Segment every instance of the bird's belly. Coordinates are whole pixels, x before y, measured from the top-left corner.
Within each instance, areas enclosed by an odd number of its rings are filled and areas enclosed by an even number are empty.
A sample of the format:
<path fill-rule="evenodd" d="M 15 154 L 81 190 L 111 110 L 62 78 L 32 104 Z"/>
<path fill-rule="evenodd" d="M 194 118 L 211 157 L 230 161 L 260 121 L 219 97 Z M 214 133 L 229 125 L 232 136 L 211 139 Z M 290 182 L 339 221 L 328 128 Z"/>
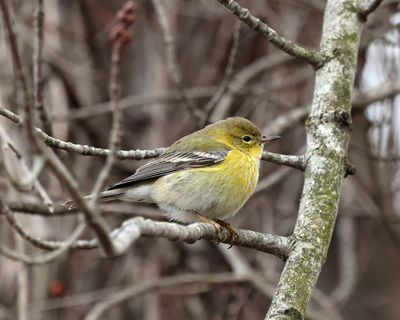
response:
<path fill-rule="evenodd" d="M 245 155 L 238 154 L 233 156 L 240 157 L 246 157 L 246 159 L 235 159 L 235 161 L 229 161 L 229 154 L 225 161 L 219 164 L 213 166 L 180 171 L 163 177 L 157 180 L 153 187 L 152 198 L 161 208 L 166 207 L 173 208 L 179 211 L 196 212 L 208 218 L 215 219 L 223 219 L 232 216 L 243 206 L 255 189 L 258 180 L 259 162 L 252 160 Z M 227 160 L 232 164 L 228 165 L 224 162 Z"/>

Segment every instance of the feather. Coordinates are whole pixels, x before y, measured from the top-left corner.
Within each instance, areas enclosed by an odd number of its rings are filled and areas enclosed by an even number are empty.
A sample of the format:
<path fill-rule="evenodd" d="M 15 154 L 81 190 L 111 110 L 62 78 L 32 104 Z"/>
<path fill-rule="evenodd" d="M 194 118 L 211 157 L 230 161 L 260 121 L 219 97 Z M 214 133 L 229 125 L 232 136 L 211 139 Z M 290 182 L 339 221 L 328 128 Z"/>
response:
<path fill-rule="evenodd" d="M 109 187 L 107 190 L 112 190 L 127 187 L 137 183 L 138 182 L 152 179 L 164 176 L 171 173 L 192 168 L 197 168 L 210 166 L 218 163 L 224 160 L 229 152 L 229 150 L 222 149 L 217 151 L 203 151 L 181 152 L 174 151 L 166 153 L 155 160 L 150 162 L 139 168 L 137 170 L 134 174 L 119 182 Z"/>

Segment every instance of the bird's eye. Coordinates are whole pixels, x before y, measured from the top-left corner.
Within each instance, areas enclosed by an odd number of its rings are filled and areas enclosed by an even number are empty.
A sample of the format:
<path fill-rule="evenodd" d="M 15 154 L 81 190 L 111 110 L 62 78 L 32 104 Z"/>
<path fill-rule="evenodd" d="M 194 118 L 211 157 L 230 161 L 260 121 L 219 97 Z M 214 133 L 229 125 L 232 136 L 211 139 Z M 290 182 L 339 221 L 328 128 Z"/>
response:
<path fill-rule="evenodd" d="M 251 140 L 252 140 L 250 136 L 246 135 L 244 136 L 243 136 L 242 140 L 247 143 L 251 142 Z"/>

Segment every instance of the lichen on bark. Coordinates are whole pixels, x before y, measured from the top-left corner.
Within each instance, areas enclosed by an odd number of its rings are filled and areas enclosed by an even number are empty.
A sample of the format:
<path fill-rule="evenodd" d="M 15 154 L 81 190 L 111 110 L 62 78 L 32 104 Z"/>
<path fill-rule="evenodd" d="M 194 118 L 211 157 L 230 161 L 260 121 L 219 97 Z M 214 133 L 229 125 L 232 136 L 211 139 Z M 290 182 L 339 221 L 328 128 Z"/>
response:
<path fill-rule="evenodd" d="M 293 235 L 293 245 L 284 269 L 276 292 L 266 319 L 303 319 L 313 289 L 326 258 L 336 219 L 338 209 L 340 190 L 345 171 L 348 141 L 350 136 L 351 110 L 351 94 L 355 75 L 357 54 L 362 25 L 357 13 L 360 1 L 354 0 L 328 0 L 326 5 L 321 43 L 321 50 L 329 57 L 323 66 L 316 73 L 316 78 L 312 108 L 307 123 L 307 148 L 305 156 L 306 162 L 305 179 L 298 217 Z"/>

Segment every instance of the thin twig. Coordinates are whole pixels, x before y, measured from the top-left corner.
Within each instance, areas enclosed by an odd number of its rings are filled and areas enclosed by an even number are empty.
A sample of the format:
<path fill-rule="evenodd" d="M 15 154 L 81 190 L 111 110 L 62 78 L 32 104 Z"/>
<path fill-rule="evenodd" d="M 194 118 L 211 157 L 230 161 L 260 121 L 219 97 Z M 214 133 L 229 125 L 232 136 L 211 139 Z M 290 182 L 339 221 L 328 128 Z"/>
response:
<path fill-rule="evenodd" d="M 369 14 L 370 14 L 377 9 L 379 5 L 384 1 L 382 0 L 364 0 L 364 1 L 361 5 L 358 14 L 359 18 L 363 21 L 365 21 L 367 18 Z"/>
<path fill-rule="evenodd" d="M 258 183 L 256 188 L 253 194 L 255 194 L 270 189 L 278 183 L 291 172 L 290 168 L 286 167 L 282 167 L 274 171 L 268 175 L 263 179 L 261 179 Z"/>
<path fill-rule="evenodd" d="M 40 129 L 36 128 L 36 132 L 48 146 L 88 156 L 98 156 L 107 157 L 111 151 L 108 149 L 98 148 L 90 146 L 77 144 L 70 142 L 66 142 L 52 137 L 46 134 Z M 282 155 L 265 151 L 260 159 L 272 162 L 277 164 L 284 165 L 302 170 L 304 170 L 303 157 L 294 155 Z M 153 158 L 157 157 L 163 154 L 166 148 L 156 148 L 158 149 L 146 150 L 117 150 L 117 156 L 119 160 L 128 159 L 139 160 Z M 21 123 L 20 117 L 8 110 L 0 106 L 0 115 L 4 116 L 17 124 Z"/>
<path fill-rule="evenodd" d="M 342 217 L 339 218 L 337 231 L 339 233 L 337 238 L 339 250 L 338 260 L 339 274 L 336 286 L 331 294 L 331 299 L 337 304 L 343 306 L 353 293 L 357 282 L 358 274 L 360 267 L 358 266 L 357 251 L 355 243 L 355 223 L 353 217 Z M 344 200 L 350 206 L 353 201 L 354 196 L 353 192 L 347 192 L 353 190 L 346 190 L 344 187 L 343 194 L 348 196 L 346 200 L 346 196 Z"/>
<path fill-rule="evenodd" d="M 155 9 L 156 15 L 161 29 L 166 56 L 167 66 L 172 80 L 177 90 L 177 94 L 182 104 L 184 104 L 188 110 L 194 118 L 199 124 L 203 123 L 204 119 L 204 114 L 198 110 L 191 100 L 189 100 L 185 92 L 181 72 L 178 61 L 174 43 L 174 39 L 171 31 L 170 24 L 168 20 L 166 12 L 164 7 L 165 3 L 163 3 L 159 0 L 152 0 L 153 5 Z"/>
<path fill-rule="evenodd" d="M 303 155 L 297 156 L 299 155 L 288 155 L 278 154 L 266 151 L 263 151 L 261 160 L 265 160 L 276 164 L 283 165 L 297 169 L 303 171 L 305 170 L 305 166 L 304 157 Z"/>
<path fill-rule="evenodd" d="M 113 255 L 113 243 L 109 237 L 107 225 L 95 211 L 90 208 L 84 200 L 79 188 L 77 181 L 72 176 L 67 168 L 54 153 L 52 150 L 44 146 L 37 138 L 36 132 L 37 130 L 33 125 L 33 116 L 34 110 L 30 93 L 29 93 L 26 79 L 22 71 L 22 66 L 16 43 L 15 35 L 13 33 L 8 9 L 4 0 L 0 0 L 0 7 L 3 17 L 4 22 L 10 45 L 10 49 L 14 66 L 17 71 L 17 77 L 23 90 L 25 116 L 23 121 L 20 121 L 26 129 L 32 146 L 39 154 L 43 155 L 56 177 L 66 188 L 79 209 L 81 209 L 90 226 L 93 230 L 98 238 L 104 253 L 109 256 Z"/>
<path fill-rule="evenodd" d="M 244 90 L 245 86 L 261 72 L 264 72 L 278 66 L 290 61 L 294 59 L 293 58 L 281 52 L 277 52 L 277 53 L 265 56 L 254 61 L 245 67 L 235 74 L 230 83 L 228 89 L 225 93 L 221 99 L 219 104 L 215 109 L 210 117 L 211 122 L 226 118 L 229 114 L 230 108 L 234 100 L 235 96 Z M 249 94 L 248 89 L 245 94 Z"/>
<path fill-rule="evenodd" d="M 275 90 L 279 89 L 274 84 L 269 88 L 260 90 L 259 88 L 248 87 L 247 83 L 256 75 L 260 72 L 273 67 L 279 64 L 290 60 L 287 55 L 280 54 L 275 56 L 273 55 L 261 58 L 252 63 L 237 73 L 230 83 L 224 96 L 221 100 L 225 99 L 229 100 L 229 105 L 233 99 L 232 96 L 253 94 L 265 96 L 267 90 Z M 371 89 L 367 91 L 357 92 L 353 95 L 353 107 L 356 109 L 363 107 L 367 104 L 382 100 L 383 99 L 392 97 L 400 92 L 400 81 L 389 81 L 376 88 Z M 155 105 L 159 106 L 160 102 L 167 103 L 177 103 L 176 93 L 167 91 L 151 95 L 134 95 L 125 97 L 120 100 L 120 109 L 123 110 L 134 107 Z M 110 106 L 110 102 L 107 102 L 81 108 L 67 114 L 54 115 L 53 121 L 63 122 L 70 120 L 76 120 L 100 116 L 111 112 Z M 189 88 L 185 91 L 188 97 L 192 99 L 203 99 L 212 97 L 220 88 L 212 86 L 210 87 L 197 87 Z M 297 80 L 292 77 L 285 83 L 284 87 L 288 84 Z M 304 111 L 307 116 L 311 107 Z M 220 113 L 225 114 L 226 111 Z M 284 113 L 281 117 L 285 117 Z M 229 109 L 225 106 L 224 109 Z M 291 111 L 297 109 L 293 108 Z"/>
<path fill-rule="evenodd" d="M 203 125 L 208 125 L 210 117 L 213 111 L 221 100 L 224 95 L 228 89 L 232 78 L 233 68 L 237 53 L 239 45 L 240 25 L 241 27 L 240 21 L 236 20 L 234 25 L 233 30 L 232 44 L 226 68 L 225 67 L 224 77 L 220 86 L 216 93 L 212 97 L 204 108 L 205 112 L 205 117 Z"/>
<path fill-rule="evenodd" d="M 17 149 L 13 142 L 6 132 L 0 126 L 0 138 L 2 142 L 1 151 L 3 154 L 4 165 L 6 173 L 10 181 L 18 187 L 30 186 L 32 182 L 32 184 L 34 189 L 42 199 L 44 203 L 47 207 L 50 214 L 54 211 L 54 206 L 52 201 L 50 197 L 37 178 L 39 175 L 41 170 L 41 166 L 35 170 L 35 161 L 32 169 L 29 169 L 24 160 L 21 154 Z M 13 179 L 13 175 L 9 171 L 7 167 L 7 157 L 4 153 L 6 148 L 12 150 L 18 162 L 23 175 L 22 181 L 19 179 Z M 41 164 L 45 162 L 43 158 L 39 157 Z"/>
<path fill-rule="evenodd" d="M 71 216 L 79 213 L 78 208 L 69 209 L 65 206 L 60 204 L 54 207 L 54 211 L 50 211 L 48 207 L 39 203 L 31 202 L 13 201 L 11 202 L 7 202 L 7 206 L 13 211 L 23 214 L 34 215 L 49 217 Z M 136 205 L 132 203 L 123 203 L 121 202 L 116 204 L 107 204 L 102 207 L 102 213 L 107 215 L 114 216 L 118 215 L 128 217 L 133 217 L 140 216 L 158 220 L 162 220 L 166 217 L 161 211 L 156 208 L 144 206 Z"/>
<path fill-rule="evenodd" d="M 38 112 L 41 123 L 43 129 L 47 134 L 52 135 L 53 133 L 52 126 L 47 112 L 44 106 L 43 101 L 43 87 L 42 70 L 42 66 L 43 58 L 42 60 L 43 44 L 44 13 L 43 6 L 43 0 L 37 0 L 37 6 L 35 16 L 35 35 L 34 48 L 33 71 L 34 93 L 34 99 L 35 107 Z"/>
<path fill-rule="evenodd" d="M 55 260 L 62 254 L 68 250 L 82 234 L 86 226 L 86 224 L 80 217 L 78 226 L 76 228 L 66 240 L 62 242 L 57 242 L 57 245 L 51 248 L 52 252 L 38 257 L 31 257 L 25 254 L 20 252 L 16 252 L 4 246 L 0 246 L 0 253 L 13 260 L 21 262 L 27 264 L 32 265 L 36 265 L 45 264 L 51 262 Z M 35 239 L 27 234 L 14 218 L 13 214 L 10 210 L 7 205 L 0 201 L 0 210 L 7 218 L 10 224 L 17 233 L 22 236 L 22 238 L 26 240 L 32 244 L 43 249 L 49 250 L 49 248 L 42 245 L 43 241 Z"/>
<path fill-rule="evenodd" d="M 22 227 L 15 218 L 13 213 L 7 205 L 3 204 L 1 212 L 4 216 L 5 215 L 7 220 L 14 230 L 24 239 L 30 243 L 34 246 L 43 250 L 53 251 L 63 247 L 64 243 L 59 241 L 55 242 L 51 241 L 43 240 L 33 236 Z"/>
<path fill-rule="evenodd" d="M 28 314 L 28 310 L 29 288 L 29 284 L 28 271 L 25 265 L 21 263 L 17 267 L 17 308 L 18 320 L 29 320 Z M 25 250 L 25 243 L 19 238 L 15 234 L 15 240 L 17 247 L 19 251 L 24 252 Z"/>
<path fill-rule="evenodd" d="M 12 28 L 10 16 L 5 0 L 0 0 L 0 10 L 3 17 L 5 30 L 8 39 L 10 52 L 12 59 L 15 72 L 17 79 L 21 86 L 23 95 L 23 104 L 25 116 L 23 120 L 19 120 L 25 127 L 27 131 L 28 138 L 31 142 L 32 147 L 36 150 L 37 148 L 37 143 L 33 125 L 33 114 L 32 97 L 28 87 L 27 80 L 23 71 L 21 59 L 18 49 L 16 38 Z M 42 187 L 39 182 L 34 182 L 37 190 L 51 210 L 52 208 L 52 203 L 50 199 L 45 191 Z M 28 169 L 25 171 L 29 171 Z"/>
<path fill-rule="evenodd" d="M 0 7 L 4 22 L 4 27 L 9 43 L 9 47 L 17 80 L 22 88 L 23 100 L 24 118 L 22 123 L 25 127 L 29 139 L 33 148 L 37 149 L 36 137 L 34 133 L 33 127 L 34 111 L 32 105 L 32 96 L 30 91 L 28 87 L 27 80 L 23 70 L 21 59 L 18 49 L 16 37 L 15 33 L 13 32 L 10 15 L 7 5 L 5 0 L 0 0 Z"/>
<path fill-rule="evenodd" d="M 107 157 L 110 152 L 109 149 L 98 148 L 86 145 L 76 144 L 57 139 L 48 135 L 38 128 L 35 128 L 37 135 L 42 139 L 44 143 L 50 147 L 60 149 L 79 154 L 83 155 L 92 156 L 98 156 Z M 155 158 L 159 156 L 164 152 L 165 148 L 158 148 L 150 150 L 130 150 L 128 151 L 120 150 L 116 153 L 119 160 L 127 159 L 140 160 L 144 159 Z M 4 107 L 0 107 L 0 115 L 4 116 L 18 125 L 22 124 L 22 118 Z"/>
<path fill-rule="evenodd" d="M 124 97 L 120 99 L 120 109 L 123 110 L 134 107 L 145 106 L 152 106 L 154 105 L 158 107 L 162 104 L 172 103 L 179 106 L 180 101 L 177 97 L 175 90 L 168 90 L 152 94 L 138 94 Z M 111 112 L 109 101 L 90 106 L 84 106 L 81 108 L 74 110 L 69 110 L 67 114 L 54 115 L 54 121 L 59 122 L 89 118 L 103 115 Z M 218 88 L 214 86 L 206 86 L 202 87 L 195 87 L 186 89 L 185 92 L 186 96 L 190 99 L 203 99 L 212 97 Z"/>
<path fill-rule="evenodd" d="M 24 102 L 24 111 L 29 113 L 29 108 L 28 107 L 31 102 L 31 97 L 26 79 L 23 70 L 21 59 L 18 50 L 16 38 L 12 27 L 11 20 L 7 5 L 5 0 L 0 0 L 0 8 L 3 20 L 5 33 L 8 40 L 15 73 L 17 79 L 21 86 L 23 92 Z"/>
<path fill-rule="evenodd" d="M 275 285 L 272 284 L 271 281 L 261 274 L 254 269 L 236 247 L 229 249 L 222 246 L 218 248 L 232 268 L 235 275 L 242 278 L 246 279 L 257 289 L 267 297 L 271 299 L 273 297 L 275 290 Z M 316 310 L 310 306 L 307 311 L 306 319 L 313 320 L 318 320 L 326 318 L 324 314 Z M 328 300 L 326 296 L 322 294 L 314 296 L 315 300 L 322 306 L 327 307 L 325 300 Z M 329 310 L 330 313 L 335 315 L 340 314 L 336 308 L 331 304 Z M 339 317 L 330 317 L 336 320 L 343 318 Z"/>
<path fill-rule="evenodd" d="M 394 81 L 387 81 L 382 83 L 377 87 L 366 90 L 359 92 L 355 92 L 352 103 L 354 109 L 360 109 L 372 103 L 393 97 L 400 93 L 400 80 L 396 80 Z"/>
<path fill-rule="evenodd" d="M 247 8 L 242 7 L 236 2 L 232 0 L 219 0 L 217 1 L 226 7 L 242 21 L 248 25 L 251 28 L 267 38 L 275 46 L 293 57 L 299 58 L 307 62 L 315 68 L 313 69 L 319 69 L 324 64 L 326 57 L 320 52 L 315 50 L 302 47 L 287 39 L 280 35 L 268 25 L 252 15 Z"/>
<path fill-rule="evenodd" d="M 247 282 L 247 279 L 230 273 L 211 274 L 208 273 L 204 274 L 184 274 L 161 278 L 148 280 L 121 291 L 111 295 L 107 300 L 100 302 L 94 306 L 84 319 L 85 320 L 98 320 L 104 312 L 108 310 L 117 304 L 122 302 L 128 299 L 132 299 L 137 296 L 157 290 L 161 290 L 163 289 L 196 284 L 208 285 L 221 284 L 231 284 L 243 282 Z"/>
<path fill-rule="evenodd" d="M 124 37 L 123 32 L 127 33 L 131 24 L 127 25 L 124 21 L 124 17 L 128 15 L 133 18 L 133 3 L 129 9 L 132 12 L 128 12 L 126 4 L 123 9 L 120 10 L 121 21 L 113 28 L 118 28 L 118 33 L 113 33 L 112 36 L 113 46 L 112 44 L 111 62 L 110 77 L 109 84 L 110 104 L 113 111 L 113 118 L 112 127 L 110 135 L 109 147 L 110 151 L 107 156 L 106 163 L 100 173 L 94 185 L 92 193 L 92 203 L 95 204 L 95 208 L 97 209 L 96 204 L 100 193 L 103 188 L 110 173 L 113 164 L 117 155 L 117 151 L 120 145 L 122 133 L 122 114 L 119 107 L 120 91 L 119 74 L 121 54 L 122 49 L 126 42 L 130 40 L 130 36 Z"/>

